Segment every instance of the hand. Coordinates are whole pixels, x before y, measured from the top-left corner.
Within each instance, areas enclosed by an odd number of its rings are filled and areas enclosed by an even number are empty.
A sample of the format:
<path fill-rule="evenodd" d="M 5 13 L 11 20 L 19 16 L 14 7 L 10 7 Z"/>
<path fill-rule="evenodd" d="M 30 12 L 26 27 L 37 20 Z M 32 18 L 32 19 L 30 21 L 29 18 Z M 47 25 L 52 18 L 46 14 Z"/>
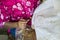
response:
<path fill-rule="evenodd" d="M 4 27 L 9 28 L 17 28 L 18 27 L 17 22 L 6 22 L 4 25 Z"/>

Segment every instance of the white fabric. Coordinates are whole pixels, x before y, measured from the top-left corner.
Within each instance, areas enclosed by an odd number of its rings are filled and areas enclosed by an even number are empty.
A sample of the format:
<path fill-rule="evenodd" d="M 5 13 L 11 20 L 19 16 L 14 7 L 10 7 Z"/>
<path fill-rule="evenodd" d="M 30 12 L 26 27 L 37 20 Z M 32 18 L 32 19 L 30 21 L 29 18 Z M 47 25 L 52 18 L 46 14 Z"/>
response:
<path fill-rule="evenodd" d="M 36 33 L 37 40 L 60 40 L 60 14 L 59 10 L 55 10 L 55 8 L 53 4 L 55 3 L 51 0 L 48 0 L 43 3 L 38 7 L 37 8 L 34 13 L 32 20 L 32 25 L 34 25 Z M 56 6 L 56 8 L 57 8 L 57 7 Z"/>
<path fill-rule="evenodd" d="M 56 10 L 60 10 L 60 0 L 53 0 L 54 7 Z"/>

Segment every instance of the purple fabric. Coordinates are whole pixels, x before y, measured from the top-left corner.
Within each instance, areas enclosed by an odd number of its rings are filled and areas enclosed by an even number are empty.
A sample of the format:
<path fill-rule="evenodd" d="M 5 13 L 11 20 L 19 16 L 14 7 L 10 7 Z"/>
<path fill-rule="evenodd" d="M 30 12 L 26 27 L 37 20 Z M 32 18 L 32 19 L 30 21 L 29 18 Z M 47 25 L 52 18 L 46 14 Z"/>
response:
<path fill-rule="evenodd" d="M 38 0 L 0 0 L 0 24 L 1 22 L 12 21 L 18 21 L 22 18 L 27 20 L 30 19 L 30 16 L 31 18 L 35 9 L 40 3 L 40 1 Z M 31 22 L 30 23 L 31 25 Z"/>

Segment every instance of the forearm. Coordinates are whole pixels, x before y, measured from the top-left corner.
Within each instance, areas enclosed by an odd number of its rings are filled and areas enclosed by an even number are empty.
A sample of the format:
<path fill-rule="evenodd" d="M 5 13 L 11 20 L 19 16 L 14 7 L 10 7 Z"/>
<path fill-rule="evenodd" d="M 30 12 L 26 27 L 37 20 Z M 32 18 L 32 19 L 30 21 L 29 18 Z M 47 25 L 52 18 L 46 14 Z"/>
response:
<path fill-rule="evenodd" d="M 4 27 L 9 28 L 17 28 L 18 26 L 17 22 L 5 22 Z"/>
<path fill-rule="evenodd" d="M 26 21 L 21 21 L 21 20 L 17 22 L 5 22 L 4 27 L 9 28 L 22 28 L 26 27 Z"/>

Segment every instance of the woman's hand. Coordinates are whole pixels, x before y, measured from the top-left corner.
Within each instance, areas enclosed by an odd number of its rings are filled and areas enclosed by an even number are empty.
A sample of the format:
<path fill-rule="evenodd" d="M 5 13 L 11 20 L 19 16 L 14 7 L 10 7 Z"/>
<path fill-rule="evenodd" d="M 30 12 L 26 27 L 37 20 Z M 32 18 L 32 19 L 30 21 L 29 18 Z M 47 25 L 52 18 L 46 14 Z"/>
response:
<path fill-rule="evenodd" d="M 5 27 L 10 28 L 19 28 L 23 29 L 26 28 L 26 25 L 29 20 L 27 20 L 21 19 L 20 21 L 16 22 L 6 22 L 4 25 Z"/>
<path fill-rule="evenodd" d="M 17 28 L 18 27 L 17 23 L 19 22 L 6 22 L 4 25 L 4 27 L 9 28 Z"/>

